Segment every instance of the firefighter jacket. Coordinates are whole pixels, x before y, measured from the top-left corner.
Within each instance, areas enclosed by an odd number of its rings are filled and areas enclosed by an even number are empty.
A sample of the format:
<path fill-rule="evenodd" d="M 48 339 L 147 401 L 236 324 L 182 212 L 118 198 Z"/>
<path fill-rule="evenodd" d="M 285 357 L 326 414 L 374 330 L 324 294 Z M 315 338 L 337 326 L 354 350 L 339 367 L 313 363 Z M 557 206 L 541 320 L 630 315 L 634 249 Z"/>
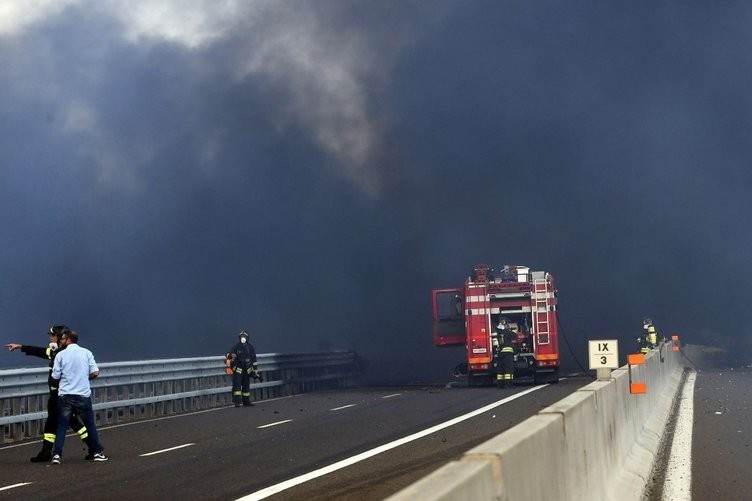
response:
<path fill-rule="evenodd" d="M 656 347 L 657 345 L 657 333 L 655 328 L 651 323 L 648 327 L 647 332 L 647 340 L 651 347 Z"/>
<path fill-rule="evenodd" d="M 231 365 L 232 368 L 248 369 L 257 370 L 257 359 L 254 347 L 248 342 L 244 343 L 238 342 L 233 347 L 226 355 L 226 358 L 232 360 Z"/>
<path fill-rule="evenodd" d="M 498 349 L 499 353 L 513 353 L 514 351 L 512 341 L 517 337 L 515 332 L 509 329 L 502 329 L 497 331 L 497 337 L 499 345 Z"/>
<path fill-rule="evenodd" d="M 646 334 L 637 338 L 638 347 L 640 348 L 640 352 L 644 354 L 645 354 L 651 351 L 652 346 L 648 337 L 647 334 Z"/>
<path fill-rule="evenodd" d="M 54 359 L 58 351 L 48 347 L 42 347 L 22 345 L 21 350 L 24 353 L 28 356 L 34 356 L 49 360 L 48 386 L 51 393 L 56 393 L 58 389 L 58 382 L 52 378 L 52 370 L 54 363 Z"/>

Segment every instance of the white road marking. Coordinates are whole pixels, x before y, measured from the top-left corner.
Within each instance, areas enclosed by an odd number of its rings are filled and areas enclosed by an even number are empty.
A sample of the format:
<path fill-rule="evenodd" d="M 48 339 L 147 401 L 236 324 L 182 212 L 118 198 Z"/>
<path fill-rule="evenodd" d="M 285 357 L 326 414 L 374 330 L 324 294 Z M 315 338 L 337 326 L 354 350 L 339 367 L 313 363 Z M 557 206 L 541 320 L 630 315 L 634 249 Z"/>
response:
<path fill-rule="evenodd" d="M 259 426 L 257 428 L 259 429 L 266 428 L 279 425 L 282 424 L 293 421 L 291 420 L 293 419 L 289 419 L 285 420 L 268 424 Z"/>
<path fill-rule="evenodd" d="M 389 443 L 380 446 L 308 473 L 268 487 L 260 490 L 238 499 L 238 501 L 257 501 L 295 486 L 352 465 L 382 453 L 426 436 L 486 412 L 494 408 L 533 392 L 544 388 L 549 385 L 539 385 L 515 394 L 466 414 Z"/>
<path fill-rule="evenodd" d="M 693 418 L 693 400 L 696 372 L 692 371 L 687 376 L 682 392 L 669 460 L 666 469 L 667 473 L 663 487 L 662 500 L 669 501 L 691 501 L 691 468 L 692 464 L 691 457 Z"/>
<path fill-rule="evenodd" d="M 195 443 L 189 443 L 185 444 L 166 449 L 156 451 L 148 453 L 141 454 L 140 457 L 150 456 L 158 454 L 175 450 L 195 445 Z"/>
<path fill-rule="evenodd" d="M 402 395 L 399 393 L 395 394 L 392 394 L 380 397 L 383 399 L 391 398 L 394 397 Z"/>
<path fill-rule="evenodd" d="M 234 408 L 234 404 L 226 406 L 189 412 L 180 414 L 160 417 L 107 426 L 97 427 L 98 432 L 106 430 L 124 427 L 135 426 L 152 422 L 170 419 L 178 419 L 204 413 L 215 412 Z M 0 451 L 2 450 L 39 444 L 39 439 L 22 443 L 9 445 L 0 447 Z M 301 394 L 272 398 L 263 400 L 264 403 L 288 399 L 301 398 Z M 76 436 L 76 433 L 69 433 L 66 437 Z"/>
<path fill-rule="evenodd" d="M 334 411 L 341 410 L 347 408 L 353 407 L 357 404 L 349 404 L 347 405 L 346 405 L 330 409 L 330 411 Z"/>
<path fill-rule="evenodd" d="M 22 486 L 29 485 L 34 482 L 25 482 L 23 483 L 19 483 L 2 487 L 0 487 L 0 491 L 8 490 L 14 488 L 20 487 Z"/>

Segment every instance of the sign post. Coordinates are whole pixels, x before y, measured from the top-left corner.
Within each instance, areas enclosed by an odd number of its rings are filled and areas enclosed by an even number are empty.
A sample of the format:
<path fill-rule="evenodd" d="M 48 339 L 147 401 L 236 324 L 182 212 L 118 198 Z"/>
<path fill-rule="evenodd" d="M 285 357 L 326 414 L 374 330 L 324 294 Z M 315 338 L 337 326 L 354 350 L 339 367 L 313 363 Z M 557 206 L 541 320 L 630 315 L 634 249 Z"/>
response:
<path fill-rule="evenodd" d="M 609 380 L 611 377 L 611 370 L 619 368 L 618 361 L 618 340 L 592 340 L 588 341 L 589 363 L 589 369 L 596 370 L 597 380 Z"/>

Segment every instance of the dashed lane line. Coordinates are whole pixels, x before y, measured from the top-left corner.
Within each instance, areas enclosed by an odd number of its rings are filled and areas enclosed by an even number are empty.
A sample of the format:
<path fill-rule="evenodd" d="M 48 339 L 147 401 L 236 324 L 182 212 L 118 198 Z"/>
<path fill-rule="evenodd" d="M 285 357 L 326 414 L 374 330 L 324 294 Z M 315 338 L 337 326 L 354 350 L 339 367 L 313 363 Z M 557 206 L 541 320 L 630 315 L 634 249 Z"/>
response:
<path fill-rule="evenodd" d="M 34 482 L 22 482 L 24 483 L 19 483 L 11 485 L 0 487 L 0 491 L 3 491 L 27 485 L 29 485 Z"/>
<path fill-rule="evenodd" d="M 280 421 L 267 424 L 258 426 L 257 429 L 259 429 L 271 427 L 283 424 L 292 421 L 292 419 L 288 419 L 286 420 Z"/>
<path fill-rule="evenodd" d="M 356 406 L 356 404 L 350 404 L 346 405 L 330 409 L 330 411 L 336 411 L 352 407 Z"/>
<path fill-rule="evenodd" d="M 187 447 L 195 445 L 195 443 L 188 443 L 181 445 L 177 446 L 148 453 L 140 454 L 140 457 L 150 456 L 163 453 L 168 452 Z"/>

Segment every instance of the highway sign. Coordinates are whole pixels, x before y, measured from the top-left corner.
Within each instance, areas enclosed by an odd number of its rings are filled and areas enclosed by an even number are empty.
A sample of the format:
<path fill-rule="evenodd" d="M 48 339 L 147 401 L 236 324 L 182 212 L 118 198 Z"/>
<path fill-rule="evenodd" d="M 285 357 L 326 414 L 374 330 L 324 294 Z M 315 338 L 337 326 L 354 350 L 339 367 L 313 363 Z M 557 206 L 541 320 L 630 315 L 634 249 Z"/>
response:
<path fill-rule="evenodd" d="M 600 368 L 616 369 L 619 367 L 618 362 L 618 340 L 592 340 L 588 341 L 589 365 L 589 369 L 602 369 Z"/>

